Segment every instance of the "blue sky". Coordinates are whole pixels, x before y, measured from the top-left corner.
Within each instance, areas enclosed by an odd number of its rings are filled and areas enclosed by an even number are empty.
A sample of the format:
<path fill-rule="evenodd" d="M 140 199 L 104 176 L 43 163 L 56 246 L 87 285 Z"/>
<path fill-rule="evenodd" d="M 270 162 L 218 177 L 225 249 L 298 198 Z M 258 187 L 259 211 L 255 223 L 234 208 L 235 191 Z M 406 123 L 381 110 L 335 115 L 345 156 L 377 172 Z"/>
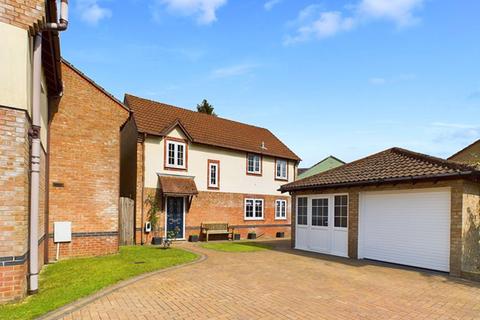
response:
<path fill-rule="evenodd" d="M 277 0 L 77 0 L 71 2 L 69 30 L 62 34 L 62 55 L 122 101 L 125 92 L 192 109 L 204 98 L 208 98 L 220 116 L 268 128 L 287 144 L 304 160 L 301 166 L 308 166 L 331 154 L 348 162 L 394 145 L 442 157 L 446 157 L 480 137 L 480 0 L 354 0 L 349 1 Z"/>

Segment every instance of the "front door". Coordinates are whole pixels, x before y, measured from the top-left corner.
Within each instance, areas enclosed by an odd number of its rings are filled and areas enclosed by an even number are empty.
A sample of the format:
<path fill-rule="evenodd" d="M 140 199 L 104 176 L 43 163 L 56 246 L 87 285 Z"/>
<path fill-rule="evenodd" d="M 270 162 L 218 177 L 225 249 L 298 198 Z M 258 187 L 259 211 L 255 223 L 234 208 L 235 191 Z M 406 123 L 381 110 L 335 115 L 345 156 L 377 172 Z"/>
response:
<path fill-rule="evenodd" d="M 175 238 L 180 239 L 184 238 L 184 197 L 167 197 L 166 212 L 167 212 L 166 217 L 166 229 L 167 233 L 171 231 L 177 232 Z"/>

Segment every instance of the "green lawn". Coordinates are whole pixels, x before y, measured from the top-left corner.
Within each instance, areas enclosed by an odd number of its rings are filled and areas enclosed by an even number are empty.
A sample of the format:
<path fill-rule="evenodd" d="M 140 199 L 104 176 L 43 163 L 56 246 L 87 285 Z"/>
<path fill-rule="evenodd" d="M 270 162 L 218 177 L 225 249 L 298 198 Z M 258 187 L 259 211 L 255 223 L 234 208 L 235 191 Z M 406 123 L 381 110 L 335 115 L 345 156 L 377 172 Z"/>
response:
<path fill-rule="evenodd" d="M 250 252 L 266 250 L 271 249 L 271 246 L 269 245 L 256 242 L 219 242 L 215 243 L 205 243 L 201 245 L 204 248 L 220 251 L 229 252 Z"/>
<path fill-rule="evenodd" d="M 193 261 L 198 257 L 194 254 L 177 248 L 163 249 L 150 246 L 130 246 L 121 248 L 119 254 L 90 258 L 80 258 L 62 261 L 44 267 L 40 274 L 39 293 L 28 297 L 23 301 L 19 303 L 0 306 L 0 319 L 32 319 L 80 298 L 91 294 L 103 288 L 125 279 L 141 274 Z"/>

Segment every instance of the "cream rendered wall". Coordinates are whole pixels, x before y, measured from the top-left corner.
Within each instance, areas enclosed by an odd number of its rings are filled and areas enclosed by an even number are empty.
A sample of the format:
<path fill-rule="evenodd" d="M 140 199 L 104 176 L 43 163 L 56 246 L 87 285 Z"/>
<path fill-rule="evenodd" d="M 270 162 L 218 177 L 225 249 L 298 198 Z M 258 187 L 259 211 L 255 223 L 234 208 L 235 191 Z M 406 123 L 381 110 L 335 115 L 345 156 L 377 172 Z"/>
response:
<path fill-rule="evenodd" d="M 237 151 L 197 144 L 189 144 L 188 149 L 188 171 L 164 170 L 164 140 L 159 137 L 147 137 L 145 144 L 145 188 L 154 188 L 158 187 L 158 177 L 156 173 L 194 176 L 197 187 L 199 191 L 223 192 L 232 193 L 243 193 L 259 195 L 280 195 L 281 193 L 277 191 L 281 185 L 287 183 L 287 181 L 276 181 L 274 178 L 275 158 L 268 156 L 263 156 L 262 171 L 262 176 L 252 176 L 246 174 L 246 152 Z M 207 188 L 207 164 L 209 160 L 220 160 L 220 190 L 211 190 Z M 288 172 L 289 178 L 288 183 L 294 180 L 295 165 L 293 161 L 289 161 Z M 185 138 L 181 130 L 175 129 L 167 136 L 177 138 Z"/>
<path fill-rule="evenodd" d="M 33 41 L 26 30 L 4 23 L 0 22 L 0 39 L 2 39 L 2 46 L 0 50 L 0 106 L 4 106 L 19 109 L 26 110 L 31 118 L 32 88 L 32 83 Z M 45 151 L 47 150 L 47 144 L 48 106 L 48 101 L 46 84 L 42 69 L 41 113 L 41 144 Z"/>
<path fill-rule="evenodd" d="M 0 51 L 0 105 L 26 110 L 30 110 L 30 89 L 31 57 L 31 42 L 27 30 L 22 29 L 5 23 L 0 22 L 0 37 L 2 41 L 2 45 Z"/>

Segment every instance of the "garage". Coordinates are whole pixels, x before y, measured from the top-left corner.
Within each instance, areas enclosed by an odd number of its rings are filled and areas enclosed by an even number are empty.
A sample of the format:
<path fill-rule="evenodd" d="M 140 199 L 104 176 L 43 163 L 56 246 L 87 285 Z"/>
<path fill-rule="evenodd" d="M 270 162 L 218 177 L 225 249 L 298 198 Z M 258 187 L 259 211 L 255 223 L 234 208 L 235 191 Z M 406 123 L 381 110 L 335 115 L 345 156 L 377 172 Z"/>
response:
<path fill-rule="evenodd" d="M 452 275 L 480 279 L 480 242 L 478 238 L 480 227 L 480 171 L 474 167 L 399 148 L 391 148 L 327 171 L 283 185 L 279 190 L 290 193 L 293 198 L 292 221 L 292 248 L 357 259 L 377 261 L 437 271 L 448 272 Z"/>
<path fill-rule="evenodd" d="M 360 194 L 359 227 L 359 247 L 358 257 L 423 268 L 448 272 L 450 259 L 450 189 L 431 189 L 419 191 L 372 192 L 368 192 Z"/>

